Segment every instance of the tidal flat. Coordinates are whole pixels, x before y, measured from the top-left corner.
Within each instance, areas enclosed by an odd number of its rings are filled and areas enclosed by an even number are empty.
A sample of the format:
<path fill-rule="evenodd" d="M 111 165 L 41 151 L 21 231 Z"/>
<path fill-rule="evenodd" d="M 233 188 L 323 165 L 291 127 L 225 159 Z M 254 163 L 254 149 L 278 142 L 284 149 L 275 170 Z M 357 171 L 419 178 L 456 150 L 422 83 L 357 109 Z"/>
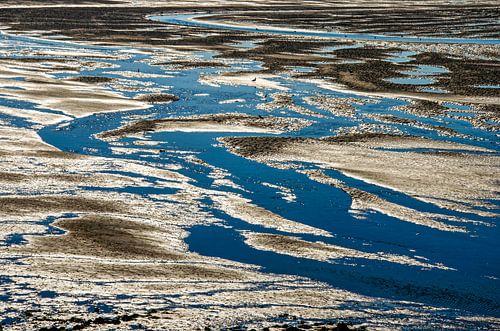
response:
<path fill-rule="evenodd" d="M 499 186 L 500 182 L 499 109 L 500 10 L 494 1 L 311 1 L 199 1 L 87 0 L 83 1 L 7 0 L 0 2 L 0 276 L 0 330 L 489 330 L 500 329 L 500 277 Z"/>

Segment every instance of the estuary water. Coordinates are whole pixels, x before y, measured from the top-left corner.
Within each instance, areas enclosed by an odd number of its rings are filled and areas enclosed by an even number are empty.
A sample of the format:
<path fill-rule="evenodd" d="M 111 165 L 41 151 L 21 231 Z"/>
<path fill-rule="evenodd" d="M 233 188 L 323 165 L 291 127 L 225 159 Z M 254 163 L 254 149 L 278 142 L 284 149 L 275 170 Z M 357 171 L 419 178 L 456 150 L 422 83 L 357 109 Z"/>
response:
<path fill-rule="evenodd" d="M 270 101 L 272 94 L 281 91 L 241 85 L 208 85 L 199 78 L 231 71 L 259 71 L 261 63 L 245 60 L 227 62 L 229 68 L 180 68 L 167 65 L 153 65 L 152 53 L 114 47 L 87 46 L 73 43 L 1 34 L 1 49 L 13 53 L 9 57 L 22 58 L 39 49 L 68 50 L 96 50 L 112 55 L 125 55 L 120 58 L 104 59 L 88 57 L 92 61 L 105 62 L 106 66 L 92 68 L 76 74 L 63 72 L 52 75 L 63 80 L 78 75 L 125 79 L 134 84 L 177 95 L 181 100 L 167 104 L 155 104 L 146 109 L 95 114 L 36 129 L 43 141 L 64 151 L 81 154 L 142 161 L 154 167 L 176 164 L 180 173 L 192 179 L 193 185 L 207 189 L 233 192 L 255 204 L 287 219 L 328 231 L 333 236 L 300 235 L 301 239 L 310 242 L 316 241 L 374 254 L 379 253 L 408 256 L 423 262 L 444 265 L 447 269 L 421 267 L 381 260 L 351 257 L 321 261 L 260 250 L 245 243 L 244 234 L 248 232 L 297 236 L 289 233 L 245 222 L 226 213 L 210 200 L 204 201 L 208 213 L 221 220 L 221 224 L 199 225 L 189 228 L 190 235 L 186 240 L 190 250 L 202 255 L 215 256 L 258 266 L 265 272 L 307 277 L 346 290 L 371 296 L 445 308 L 439 313 L 448 317 L 469 313 L 500 317 L 499 267 L 500 235 L 496 221 L 479 215 L 447 210 L 393 190 L 348 177 L 334 170 L 326 170 L 327 174 L 351 186 L 377 195 L 391 202 L 417 210 L 467 218 L 476 222 L 461 224 L 468 232 L 447 232 L 402 221 L 372 210 L 363 221 L 350 212 L 351 197 L 341 189 L 314 181 L 292 169 L 278 169 L 231 154 L 217 141 L 219 137 L 258 135 L 232 132 L 148 132 L 140 142 L 149 141 L 156 145 L 139 143 L 137 138 L 121 138 L 118 146 L 130 150 L 126 153 L 116 153 L 117 144 L 96 138 L 96 134 L 118 128 L 132 117 L 150 119 L 235 112 L 264 116 L 291 117 L 311 120 L 314 124 L 299 131 L 282 133 L 287 136 L 320 137 L 335 135 L 338 129 L 363 125 L 383 125 L 403 133 L 488 148 L 497 154 L 500 150 L 496 133 L 473 127 L 468 121 L 447 117 L 420 117 L 396 109 L 409 103 L 401 99 L 367 97 L 323 88 L 314 83 L 296 79 L 287 74 L 281 74 L 271 80 L 290 89 L 297 104 L 322 116 L 302 114 L 286 107 L 272 112 L 260 109 L 258 105 Z M 356 117 L 338 116 L 304 102 L 303 98 L 318 95 L 339 98 L 353 98 L 366 101 L 355 105 Z M 395 115 L 427 124 L 445 126 L 458 132 L 460 136 L 446 136 L 425 128 L 402 124 L 387 125 L 365 115 L 374 113 Z M 196 21 L 189 14 L 151 18 L 166 23 L 250 31 L 250 29 Z M 56 113 L 52 110 L 39 108 L 37 104 L 0 96 L 0 106 Z M 348 34 L 347 38 L 359 40 L 422 41 L 411 37 L 391 37 Z M 427 38 L 424 42 L 498 44 L 500 40 L 452 39 Z M 147 196 L 151 194 L 174 194 L 175 190 L 168 188 L 152 188 L 139 192 L 135 189 L 126 187 L 119 190 Z M 18 127 L 35 127 L 30 123 L 16 116 L 0 114 L 0 119 Z M 340 34 L 285 31 L 286 34 L 327 37 L 344 37 Z M 472 116 L 465 105 L 448 103 L 449 110 Z M 233 185 L 217 184 L 213 169 L 223 173 Z M 217 53 L 201 52 L 191 54 L 196 59 L 211 60 Z M 111 83 L 107 88 L 132 98 L 142 92 L 118 90 Z M 23 244 L 22 232 L 5 244 Z M 300 164 L 306 169 L 317 170 L 319 166 L 312 164 Z M 142 77 L 131 77 L 123 72 L 149 74 Z M 285 33 L 265 28 L 262 33 Z M 193 156 L 204 162 L 193 162 L 188 156 Z M 242 43 L 241 48 L 254 47 Z M 227 100 L 243 100 L 227 104 Z M 294 198 L 285 199 L 287 192 Z M 93 186 L 90 190 L 105 190 Z M 154 180 L 145 175 L 145 180 Z"/>

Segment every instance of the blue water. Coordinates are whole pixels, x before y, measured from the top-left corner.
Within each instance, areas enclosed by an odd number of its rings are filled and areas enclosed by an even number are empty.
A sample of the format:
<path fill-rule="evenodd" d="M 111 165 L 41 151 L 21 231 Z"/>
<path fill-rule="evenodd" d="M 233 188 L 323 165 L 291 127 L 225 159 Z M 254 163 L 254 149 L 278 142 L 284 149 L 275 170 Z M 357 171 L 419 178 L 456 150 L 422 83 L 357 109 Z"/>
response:
<path fill-rule="evenodd" d="M 487 89 L 500 89 L 500 85 L 480 85 L 476 87 Z"/>
<path fill-rule="evenodd" d="M 387 80 L 395 84 L 399 84 L 418 85 L 429 85 L 435 82 L 435 80 L 430 78 L 391 78 Z"/>
<path fill-rule="evenodd" d="M 414 76 L 421 76 L 436 75 L 449 72 L 450 71 L 446 68 L 442 66 L 426 65 L 418 65 L 414 70 L 408 71 L 403 71 L 402 73 L 407 75 Z"/>
<path fill-rule="evenodd" d="M 109 143 L 95 138 L 94 134 L 117 128 L 131 115 L 145 115 L 155 118 L 234 112 L 236 104 L 219 104 L 224 100 L 245 98 L 246 103 L 239 103 L 236 111 L 261 116 L 288 116 L 313 120 L 314 124 L 300 131 L 285 134 L 291 136 L 321 137 L 331 135 L 338 128 L 361 124 L 381 124 L 377 121 L 360 115 L 373 113 L 394 114 L 436 125 L 445 125 L 459 132 L 479 139 L 441 136 L 435 132 L 402 125 L 394 126 L 406 133 L 480 146 L 499 151 L 496 133 L 473 128 L 468 122 L 441 118 L 424 118 L 395 111 L 393 107 L 404 105 L 405 101 L 387 98 L 377 99 L 375 103 L 357 106 L 357 119 L 338 117 L 300 101 L 304 97 L 320 94 L 337 98 L 358 97 L 352 94 L 329 91 L 310 83 L 296 81 L 283 74 L 275 80 L 291 87 L 297 103 L 322 114 L 324 118 L 299 114 L 285 107 L 271 113 L 255 108 L 262 100 L 261 92 L 268 94 L 276 91 L 261 91 L 252 87 L 223 85 L 216 87 L 200 84 L 199 76 L 236 69 L 204 68 L 170 71 L 168 67 L 149 65 L 147 54 L 130 54 L 131 58 L 122 60 L 106 60 L 117 68 L 101 68 L 83 71 L 81 75 L 121 78 L 119 71 L 139 71 L 143 73 L 168 74 L 176 77 L 133 78 L 140 82 L 148 82 L 159 88 L 172 87 L 168 92 L 180 96 L 180 102 L 155 105 L 151 109 L 90 115 L 40 129 L 39 133 L 44 141 L 64 151 L 108 157 L 144 161 L 155 167 L 173 163 L 181 166 L 179 172 L 193 179 L 195 185 L 207 189 L 235 192 L 256 204 L 288 219 L 329 231 L 334 237 L 299 235 L 303 240 L 323 242 L 367 252 L 427 257 L 429 263 L 441 263 L 456 270 L 422 269 L 417 267 L 359 258 L 348 258 L 325 262 L 257 250 L 244 243 L 241 231 L 290 235 L 284 232 L 246 223 L 222 212 L 208 199 L 204 200 L 206 211 L 222 221 L 224 225 L 194 226 L 187 240 L 190 250 L 204 255 L 215 256 L 260 266 L 263 271 L 302 276 L 328 283 L 332 286 L 367 295 L 411 301 L 499 317 L 500 294 L 498 289 L 500 244 L 498 227 L 471 223 L 451 224 L 463 226 L 469 233 L 445 232 L 409 223 L 375 212 L 370 213 L 366 220 L 355 219 L 349 212 L 351 198 L 340 189 L 313 181 L 294 170 L 277 169 L 233 155 L 217 144 L 217 138 L 249 134 L 163 132 L 146 134 L 146 139 L 161 142 L 153 148 L 189 152 L 209 164 L 227 171 L 232 181 L 244 189 L 228 187 L 214 188 L 209 168 L 189 162 L 180 153 L 164 152 L 157 157 L 147 152 L 150 147 L 133 144 L 134 139 L 124 138 L 120 140 L 127 147 L 140 148 L 142 152 L 123 155 L 113 154 Z M 330 169 L 327 174 L 352 186 L 378 195 L 389 201 L 422 211 L 435 212 L 496 224 L 496 220 L 447 210 L 415 199 L 407 195 L 347 177 Z M 98 50 L 113 53 L 119 50 L 113 48 L 79 46 L 67 43 L 1 35 L 1 39 L 13 47 L 68 47 Z M 145 194 L 174 194 L 176 190 L 165 188 L 138 189 L 133 187 L 106 189 L 93 187 L 87 189 Z M 262 184 L 269 183 L 290 188 L 297 197 L 295 203 L 284 200 L 276 189 Z M 167 23 L 200 25 L 189 20 L 190 16 L 154 17 Z M 10 100 L 0 97 L 0 105 L 35 109 L 35 104 Z M 442 42 L 489 43 L 497 44 L 498 40 L 438 39 Z M 260 70 L 260 62 L 237 63 L 238 70 Z M 5 245 L 24 244 L 23 233 L 8 237 Z M 25 127 L 30 124 L 11 116 L 2 116 L 13 125 Z M 393 60 L 404 62 L 416 53 L 395 54 Z M 467 112 L 466 106 L 448 103 L 446 107 Z M 48 233 L 59 234 L 49 224 L 56 219 L 40 220 L 50 227 Z M 212 58 L 216 53 L 198 53 L 200 59 Z M 376 36 L 354 35 L 357 39 L 368 40 Z M 306 169 L 318 169 L 314 164 L 299 164 Z M 412 37 L 397 37 L 401 41 L 416 40 Z M 240 47 L 253 47 L 252 43 L 242 43 Z M 61 79 L 71 74 L 57 74 Z M 424 42 L 433 42 L 434 38 L 427 38 Z M 126 92 L 132 98 L 136 92 Z M 143 176 L 152 183 L 154 178 Z M 208 97 L 195 96 L 207 93 Z M 328 33 L 333 38 L 338 34 Z M 211 27 L 222 27 L 206 23 Z"/>

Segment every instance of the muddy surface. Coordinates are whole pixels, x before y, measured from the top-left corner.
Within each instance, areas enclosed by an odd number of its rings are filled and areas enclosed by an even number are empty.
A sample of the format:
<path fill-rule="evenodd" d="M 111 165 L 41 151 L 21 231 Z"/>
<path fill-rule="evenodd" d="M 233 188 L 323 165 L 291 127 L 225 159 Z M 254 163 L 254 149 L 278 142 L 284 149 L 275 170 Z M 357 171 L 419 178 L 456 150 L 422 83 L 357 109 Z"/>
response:
<path fill-rule="evenodd" d="M 312 138 L 253 137 L 231 138 L 221 139 L 234 153 L 265 162 L 279 161 L 284 163 L 296 161 L 315 162 L 339 171 L 350 177 L 354 177 L 372 183 L 399 191 L 419 199 L 459 211 L 471 211 L 475 208 L 477 213 L 495 217 L 495 212 L 490 213 L 485 210 L 478 210 L 482 207 L 495 210 L 495 204 L 488 205 L 486 201 L 495 199 L 498 174 L 496 169 L 499 162 L 497 156 L 491 156 L 467 153 L 481 150 L 463 145 L 441 142 L 414 137 L 372 133 L 370 134 L 350 134 L 316 139 Z M 488 169 L 486 172 L 492 175 L 490 181 L 483 177 L 481 169 Z M 432 149 L 432 153 L 418 150 Z M 453 153 L 462 149 L 465 153 Z M 474 180 L 474 174 L 479 176 Z"/>
<path fill-rule="evenodd" d="M 400 2 L 324 1 L 181 2 L 143 1 L 4 1 L 0 5 L 0 264 L 0 330 L 117 329 L 180 330 L 296 330 L 431 329 L 487 330 L 500 328 L 498 305 L 498 196 L 499 170 L 498 10 L 495 2 L 453 3 L 445 1 Z"/>
<path fill-rule="evenodd" d="M 251 116 L 244 114 L 232 113 L 227 114 L 222 114 L 181 118 L 177 118 L 153 120 L 143 120 L 115 130 L 102 133 L 98 137 L 105 138 L 118 137 L 123 136 L 141 134 L 149 132 L 166 131 L 207 131 L 212 132 L 216 131 L 227 132 L 233 131 L 238 132 L 248 131 L 274 133 L 297 131 L 307 126 L 311 123 L 304 120 L 266 116 Z"/>
<path fill-rule="evenodd" d="M 146 95 L 141 95 L 137 97 L 137 100 L 152 103 L 162 103 L 178 101 L 179 97 L 174 95 L 168 94 L 150 94 Z"/>

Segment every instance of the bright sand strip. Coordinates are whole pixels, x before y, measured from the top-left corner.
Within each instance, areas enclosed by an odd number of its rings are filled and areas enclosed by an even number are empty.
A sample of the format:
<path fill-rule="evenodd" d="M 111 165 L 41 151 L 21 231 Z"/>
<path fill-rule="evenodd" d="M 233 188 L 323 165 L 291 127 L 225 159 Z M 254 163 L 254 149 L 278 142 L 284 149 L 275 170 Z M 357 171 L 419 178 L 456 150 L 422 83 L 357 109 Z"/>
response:
<path fill-rule="evenodd" d="M 88 84 L 72 81 L 65 81 L 52 78 L 47 75 L 45 67 L 38 70 L 28 70 L 18 69 L 24 65 L 20 63 L 16 66 L 9 65 L 3 66 L 0 70 L 0 93 L 5 98 L 36 103 L 38 107 L 60 111 L 70 116 L 79 117 L 83 117 L 94 113 L 101 112 L 123 111 L 127 110 L 149 108 L 148 104 L 126 98 L 116 93 L 107 90 L 94 84 Z M 25 80 L 15 80 L 8 78 L 23 77 Z"/>
<path fill-rule="evenodd" d="M 268 210 L 250 203 L 250 200 L 234 195 L 226 195 L 212 196 L 211 199 L 215 202 L 217 207 L 232 217 L 240 219 L 248 223 L 278 230 L 290 233 L 301 234 L 310 234 L 331 237 L 331 234 L 327 231 L 286 219 Z"/>
<path fill-rule="evenodd" d="M 195 123 L 183 122 L 171 123 L 173 122 L 161 124 L 155 131 L 158 132 L 231 132 L 235 133 L 239 132 L 244 133 L 271 133 L 278 134 L 283 132 L 280 131 L 269 129 L 245 126 L 237 126 L 227 125 L 215 123 Z"/>
<path fill-rule="evenodd" d="M 314 242 L 305 241 L 300 238 L 280 235 L 249 232 L 244 232 L 243 235 L 247 244 L 260 250 L 277 252 L 277 253 L 289 255 L 301 258 L 306 258 L 321 261 L 328 261 L 346 258 L 357 258 L 362 259 L 375 260 L 425 268 L 435 268 L 447 270 L 454 270 L 439 264 L 432 264 L 420 261 L 410 257 L 401 255 L 391 254 L 381 252 L 369 253 L 339 246 L 333 245 L 318 241 Z"/>
<path fill-rule="evenodd" d="M 242 86 L 247 86 L 264 89 L 272 89 L 276 90 L 285 91 L 289 90 L 288 88 L 283 86 L 279 83 L 271 80 L 270 79 L 279 77 L 272 74 L 263 74 L 259 73 L 243 74 L 226 73 L 212 76 L 201 76 L 199 80 L 200 83 L 212 86 L 229 85 Z"/>
<path fill-rule="evenodd" d="M 43 126 L 55 124 L 71 119 L 70 117 L 64 115 L 45 112 L 33 110 L 28 110 L 24 109 L 14 108 L 0 106 L 0 113 L 3 114 L 15 117 L 19 117 L 25 119 L 30 122 L 43 125 Z"/>

